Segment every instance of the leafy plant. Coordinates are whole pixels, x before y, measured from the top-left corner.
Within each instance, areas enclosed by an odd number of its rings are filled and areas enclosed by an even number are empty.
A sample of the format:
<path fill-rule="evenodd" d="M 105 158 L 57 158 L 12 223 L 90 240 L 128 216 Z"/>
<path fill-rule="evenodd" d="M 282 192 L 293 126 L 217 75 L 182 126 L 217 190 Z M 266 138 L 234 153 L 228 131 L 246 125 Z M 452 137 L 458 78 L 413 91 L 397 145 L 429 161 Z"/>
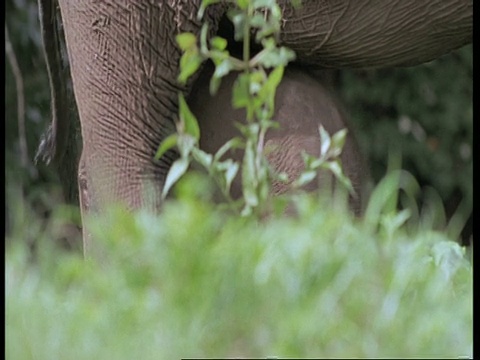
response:
<path fill-rule="evenodd" d="M 115 208 L 91 220 L 90 227 L 101 254 L 86 262 L 80 253 L 64 252 L 53 246 L 49 229 L 39 226 L 40 221 L 24 208 L 29 227 L 20 222 L 12 232 L 16 238 L 7 237 L 5 273 L 6 333 L 6 359 L 151 359 L 263 357 L 272 356 L 298 358 L 453 358 L 473 356 L 473 266 L 465 257 L 465 250 L 445 234 L 428 227 L 405 226 L 408 215 L 405 211 L 399 212 L 383 197 L 398 197 L 397 173 L 390 176 L 375 190 L 368 206 L 368 222 L 361 222 L 352 217 L 344 207 L 327 206 L 312 196 L 304 194 L 297 197 L 298 218 L 271 217 L 260 224 L 254 217 L 239 217 L 221 210 L 192 191 L 201 183 L 198 173 L 185 176 L 179 182 L 180 199 L 166 202 L 162 216 L 144 212 L 132 214 Z M 36 228 L 38 251 L 33 260 L 22 238 L 31 233 Z"/>
<path fill-rule="evenodd" d="M 473 101 L 473 46 L 468 45 L 448 55 L 443 56 L 431 62 L 414 67 L 377 69 L 343 69 L 339 71 L 336 86 L 342 98 L 349 108 L 351 114 L 355 114 L 355 120 L 350 123 L 362 151 L 368 159 L 373 179 L 376 183 L 385 175 L 389 154 L 400 153 L 402 158 L 402 167 L 410 172 L 417 180 L 421 189 L 416 196 L 427 204 L 433 201 L 446 208 L 446 219 L 460 231 L 468 218 L 469 224 L 464 232 L 464 243 L 469 244 L 468 237 L 472 236 L 473 178 Z M 436 228 L 449 231 L 444 225 Z"/>
<path fill-rule="evenodd" d="M 276 90 L 282 79 L 284 70 L 288 63 L 296 58 L 294 52 L 284 47 L 278 47 L 275 37 L 280 30 L 281 10 L 276 1 L 254 0 L 232 0 L 233 7 L 228 11 L 227 15 L 234 25 L 234 39 L 243 42 L 243 59 L 235 58 L 228 53 L 226 39 L 216 36 L 207 42 L 208 24 L 204 24 L 201 31 L 199 45 L 195 35 L 191 33 L 184 33 L 177 36 L 177 42 L 184 53 L 180 61 L 179 81 L 185 83 L 199 68 L 203 61 L 210 59 L 215 65 L 215 71 L 210 81 L 210 91 L 212 95 L 216 93 L 220 85 L 221 79 L 232 71 L 240 72 L 234 84 L 232 104 L 235 109 L 243 108 L 246 112 L 246 123 L 236 124 L 242 133 L 242 138 L 233 138 L 225 144 L 213 156 L 198 148 L 200 134 L 197 120 L 190 110 L 182 94 L 179 94 L 179 121 L 177 125 L 177 133 L 170 136 L 162 142 L 156 155 L 157 159 L 176 145 L 181 156 L 173 165 L 167 177 L 163 192 L 164 196 L 187 170 L 192 159 L 201 164 L 216 181 L 225 198 L 234 209 L 241 209 L 242 215 L 263 214 L 268 198 L 272 179 L 288 180 L 287 173 L 277 174 L 269 165 L 264 155 L 264 139 L 268 130 L 277 126 L 272 119 L 275 107 L 274 101 Z M 338 159 L 345 141 L 346 131 L 340 131 L 331 138 L 324 129 L 319 128 L 322 143 L 320 159 L 305 154 L 304 158 L 306 167 L 304 173 L 293 183 L 293 187 L 300 187 L 313 180 L 320 168 L 329 170 L 353 192 L 349 179 L 344 176 Z M 235 202 L 230 195 L 230 186 L 241 168 L 243 198 Z M 222 160 L 223 156 L 231 149 L 243 149 L 244 153 L 242 165 L 230 159 Z M 256 55 L 251 56 L 251 34 L 255 34 L 255 41 L 263 47 Z M 206 7 L 220 1 L 204 0 L 199 11 L 200 17 L 203 13 Z"/>

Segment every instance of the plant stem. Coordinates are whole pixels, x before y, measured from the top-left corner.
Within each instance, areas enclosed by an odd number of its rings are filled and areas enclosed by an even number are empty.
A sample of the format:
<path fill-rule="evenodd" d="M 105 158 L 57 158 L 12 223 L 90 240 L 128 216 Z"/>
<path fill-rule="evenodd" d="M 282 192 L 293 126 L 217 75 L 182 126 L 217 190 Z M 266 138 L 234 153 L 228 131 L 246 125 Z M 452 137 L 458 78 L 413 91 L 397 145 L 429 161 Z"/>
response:
<path fill-rule="evenodd" d="M 247 17 L 244 24 L 243 33 L 243 53 L 244 73 L 248 76 L 250 73 L 250 18 L 252 17 L 253 9 L 252 5 L 249 5 L 247 11 Z M 250 123 L 254 120 L 254 114 L 252 110 L 252 100 L 250 92 L 248 90 L 248 101 L 249 105 L 246 110 L 247 118 L 247 122 Z"/>
<path fill-rule="evenodd" d="M 245 22 L 243 32 L 244 39 L 243 42 L 243 60 L 245 65 L 245 69 L 246 73 L 250 73 L 250 63 L 249 65 L 250 59 L 250 26 L 249 19 L 251 18 L 252 14 L 252 7 L 253 6 L 249 5 L 247 11 L 247 19 Z"/>

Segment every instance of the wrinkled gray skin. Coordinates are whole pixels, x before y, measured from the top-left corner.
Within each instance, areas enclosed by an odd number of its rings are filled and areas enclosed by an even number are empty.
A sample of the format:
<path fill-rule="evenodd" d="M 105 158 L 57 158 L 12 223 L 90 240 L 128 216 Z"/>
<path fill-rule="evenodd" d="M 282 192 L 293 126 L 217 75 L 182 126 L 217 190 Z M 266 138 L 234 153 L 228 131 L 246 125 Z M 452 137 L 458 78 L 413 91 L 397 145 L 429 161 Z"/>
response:
<path fill-rule="evenodd" d="M 80 118 L 83 146 L 78 175 L 81 209 L 83 215 L 91 211 L 100 211 L 108 204 L 119 201 L 131 209 L 142 207 L 157 210 L 161 207 L 161 191 L 169 168 L 176 157 L 175 152 L 170 152 L 157 162 L 153 159 L 158 146 L 166 136 L 174 132 L 178 109 L 178 92 L 190 93 L 193 80 L 183 87 L 176 81 L 181 53 L 174 40 L 178 33 L 189 31 L 198 35 L 203 21 L 211 23 L 209 37 L 217 32 L 219 23 L 228 7 L 223 2 L 208 8 L 202 21 L 195 18 L 201 0 L 160 0 L 142 1 L 120 0 L 58 0 L 63 24 L 76 102 Z M 419 64 L 433 59 L 471 42 L 472 32 L 472 0 L 389 0 L 381 1 L 359 0 L 304 0 L 302 9 L 294 10 L 287 0 L 280 0 L 284 15 L 279 43 L 294 49 L 300 63 L 334 67 L 375 67 Z M 66 114 L 55 114 L 51 141 L 59 145 L 68 135 L 59 126 Z M 51 73 L 55 73 L 55 55 L 46 51 Z M 53 9 L 52 0 L 39 0 L 44 9 Z M 56 21 L 43 21 L 43 27 L 48 29 Z M 89 237 L 84 235 L 84 248 L 88 253 Z M 44 146 L 45 151 L 55 151 L 55 146 Z M 45 14 L 46 19 L 53 18 L 54 10 Z M 54 113 L 61 110 L 52 99 Z M 47 154 L 49 158 L 58 159 L 57 154 Z M 64 151 L 57 146 L 56 153 Z"/>
<path fill-rule="evenodd" d="M 270 129 L 265 136 L 264 148 L 269 162 L 277 172 L 286 172 L 290 180 L 286 183 L 275 181 L 272 185 L 272 194 L 281 195 L 290 189 L 291 182 L 298 178 L 304 167 L 302 152 L 318 157 L 320 153 L 320 137 L 318 128 L 321 124 L 331 135 L 344 128 L 349 128 L 343 111 L 330 91 L 320 81 L 318 72 L 315 77 L 307 71 L 294 67 L 288 67 L 276 92 L 274 120 L 279 124 L 279 129 Z M 209 66 L 202 73 L 193 88 L 188 103 L 199 122 L 201 132 L 200 147 L 210 153 L 214 153 L 225 143 L 234 136 L 242 136 L 234 123 L 245 123 L 245 110 L 234 110 L 231 104 L 233 84 L 238 74 L 232 73 L 224 78 L 217 94 L 212 97 L 209 93 L 209 80 L 213 71 L 213 66 Z M 345 174 L 350 178 L 356 194 L 351 200 L 351 206 L 358 215 L 362 209 L 362 197 L 365 191 L 368 174 L 367 167 L 350 130 L 341 157 Z M 306 185 L 304 189 L 310 191 L 315 190 L 323 185 L 332 184 L 331 179 L 326 179 L 330 174 L 324 171 L 319 173 L 319 178 Z M 238 175 L 232 184 L 231 194 L 234 199 L 241 195 L 241 179 Z M 243 153 L 238 150 L 227 155 L 241 163 Z"/>

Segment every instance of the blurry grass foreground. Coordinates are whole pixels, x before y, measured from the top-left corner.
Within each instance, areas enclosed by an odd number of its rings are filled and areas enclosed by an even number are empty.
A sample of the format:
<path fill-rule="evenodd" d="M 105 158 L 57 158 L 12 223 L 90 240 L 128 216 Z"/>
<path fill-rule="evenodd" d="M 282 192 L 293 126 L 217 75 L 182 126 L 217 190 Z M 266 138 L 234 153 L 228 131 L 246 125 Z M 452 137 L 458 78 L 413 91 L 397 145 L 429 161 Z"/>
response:
<path fill-rule="evenodd" d="M 395 219 L 403 218 L 402 212 L 378 216 L 378 226 L 367 225 L 350 217 L 342 207 L 326 206 L 312 196 L 298 197 L 299 219 L 271 219 L 260 222 L 251 218 L 233 217 L 206 202 L 190 190 L 175 201 L 168 201 L 161 217 L 139 212 L 133 216 L 115 209 L 91 224 L 102 251 L 98 259 L 84 261 L 79 253 L 62 251 L 50 244 L 47 233 L 39 242 L 37 260 L 31 261 L 22 239 L 9 239 L 6 256 L 6 359 L 178 359 L 184 357 L 361 357 L 445 357 L 472 356 L 473 333 L 472 310 L 472 265 L 464 256 L 463 249 L 442 233 L 419 227 L 391 226 Z"/>

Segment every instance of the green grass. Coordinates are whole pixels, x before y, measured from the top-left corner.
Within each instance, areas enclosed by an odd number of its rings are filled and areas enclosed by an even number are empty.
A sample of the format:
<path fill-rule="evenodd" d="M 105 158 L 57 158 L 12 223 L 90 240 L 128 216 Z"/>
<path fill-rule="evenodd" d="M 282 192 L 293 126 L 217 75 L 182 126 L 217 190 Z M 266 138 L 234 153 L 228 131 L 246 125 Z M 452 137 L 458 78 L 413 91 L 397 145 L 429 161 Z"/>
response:
<path fill-rule="evenodd" d="M 44 231 L 39 227 L 36 243 L 37 255 L 32 258 L 22 238 L 22 227 L 16 227 L 13 238 L 7 238 L 6 261 L 6 359 L 176 359 L 187 357 L 361 357 L 445 357 L 472 356 L 473 333 L 472 296 L 472 265 L 465 257 L 463 249 L 441 232 L 407 222 L 403 213 L 369 211 L 369 222 L 352 218 L 341 206 L 327 204 L 312 196 L 298 199 L 300 219 L 273 218 L 263 221 L 234 217 L 201 199 L 192 190 L 167 204 L 161 217 L 143 213 L 133 215 L 114 209 L 91 223 L 99 255 L 86 262 L 78 252 L 65 252 L 52 244 L 48 227 Z M 34 226 L 31 219 L 24 231 Z"/>

